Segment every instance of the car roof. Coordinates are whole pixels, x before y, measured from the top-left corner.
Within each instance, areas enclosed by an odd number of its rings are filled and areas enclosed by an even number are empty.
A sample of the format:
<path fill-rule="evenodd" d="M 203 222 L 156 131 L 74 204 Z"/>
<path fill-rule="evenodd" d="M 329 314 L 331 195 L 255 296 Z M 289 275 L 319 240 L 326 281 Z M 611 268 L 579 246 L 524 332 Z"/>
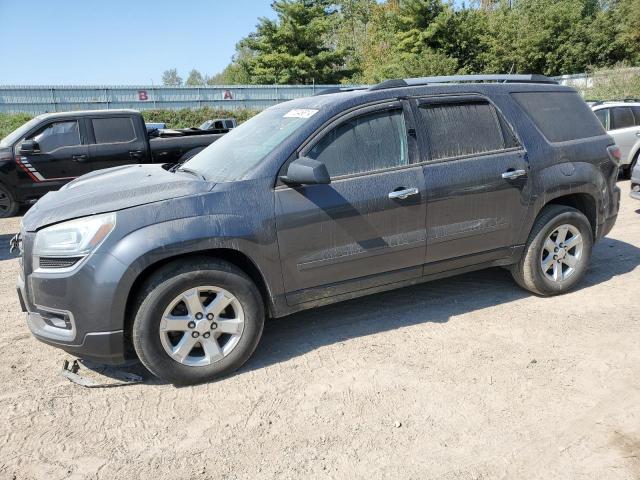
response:
<path fill-rule="evenodd" d="M 57 112 L 45 113 L 37 116 L 38 119 L 45 120 L 73 116 L 77 117 L 98 115 L 103 116 L 114 116 L 126 114 L 126 115 L 135 114 L 140 114 L 139 111 L 131 109 L 110 109 L 108 110 L 87 110 L 73 111 Z"/>
<path fill-rule="evenodd" d="M 463 82 L 459 83 L 432 83 L 421 85 L 401 85 L 384 88 L 368 88 L 348 89 L 334 93 L 323 93 L 314 96 L 301 98 L 278 104 L 269 108 L 287 108 L 291 109 L 300 108 L 321 110 L 328 115 L 333 115 L 345 110 L 364 104 L 404 97 L 416 97 L 442 95 L 461 95 L 474 94 L 488 97 L 488 98 L 524 92 L 568 92 L 577 93 L 574 88 L 553 83 L 534 83 L 528 82 L 520 83 L 512 82 L 508 83 Z"/>
<path fill-rule="evenodd" d="M 640 106 L 640 101 L 604 101 L 602 102 L 598 102 L 592 105 L 591 106 L 593 110 L 598 110 L 598 109 L 614 107 L 627 106 Z"/>

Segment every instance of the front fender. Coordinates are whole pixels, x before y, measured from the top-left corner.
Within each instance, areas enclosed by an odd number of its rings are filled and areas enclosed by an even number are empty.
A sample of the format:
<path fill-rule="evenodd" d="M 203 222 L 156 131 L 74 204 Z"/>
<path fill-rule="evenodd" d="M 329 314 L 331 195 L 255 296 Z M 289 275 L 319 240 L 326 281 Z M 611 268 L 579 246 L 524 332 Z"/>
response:
<path fill-rule="evenodd" d="M 129 232 L 116 239 L 107 246 L 108 253 L 126 266 L 126 272 L 118 282 L 112 305 L 111 317 L 115 323 L 123 321 L 130 292 L 139 276 L 149 267 L 160 262 L 185 255 L 217 249 L 227 249 L 235 251 L 250 259 L 263 278 L 270 298 L 280 294 L 283 288 L 273 211 L 273 200 L 268 189 L 250 188 L 251 195 L 240 185 L 236 184 L 233 190 L 208 193 L 206 196 L 189 198 L 157 205 L 143 206 L 137 209 L 119 212 L 118 222 L 122 219 L 122 228 Z"/>

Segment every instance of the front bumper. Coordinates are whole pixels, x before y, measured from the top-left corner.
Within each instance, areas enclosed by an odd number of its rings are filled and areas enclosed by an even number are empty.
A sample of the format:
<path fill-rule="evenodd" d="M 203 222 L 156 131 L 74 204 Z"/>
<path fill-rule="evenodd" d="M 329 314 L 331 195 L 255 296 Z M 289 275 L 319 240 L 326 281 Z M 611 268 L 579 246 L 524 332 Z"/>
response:
<path fill-rule="evenodd" d="M 47 274 L 27 273 L 30 269 L 30 265 L 23 266 L 17 284 L 17 292 L 22 309 L 27 315 L 27 323 L 32 333 L 38 340 L 79 357 L 106 364 L 122 364 L 127 358 L 123 316 L 114 322 L 111 309 L 115 282 L 105 281 L 107 270 L 115 280 L 125 267 L 109 255 L 96 256 L 76 271 L 68 274 Z M 23 263 L 29 263 L 29 259 L 23 259 Z"/>

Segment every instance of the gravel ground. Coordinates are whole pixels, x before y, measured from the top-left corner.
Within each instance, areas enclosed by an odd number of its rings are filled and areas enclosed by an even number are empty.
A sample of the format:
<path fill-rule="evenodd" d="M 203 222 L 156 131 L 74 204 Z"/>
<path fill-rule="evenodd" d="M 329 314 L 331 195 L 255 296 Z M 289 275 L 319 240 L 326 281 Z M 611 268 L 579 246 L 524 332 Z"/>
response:
<path fill-rule="evenodd" d="M 612 233 L 595 248 L 591 269 L 578 291 L 559 297 L 542 299 L 518 289 L 504 269 L 493 269 L 347 302 L 269 322 L 257 353 L 237 375 L 216 383 L 179 389 L 150 378 L 140 385 L 92 390 L 72 384 L 58 373 L 67 355 L 31 338 L 13 288 L 19 264 L 4 248 L 19 226 L 19 219 L 0 220 L 0 275 L 1 343 L 5 347 L 0 372 L 0 479 L 110 479 L 273 478 L 532 479 L 640 479 L 640 248 L 640 203 L 628 198 L 629 181 L 620 182 L 623 194 L 620 216 Z"/>

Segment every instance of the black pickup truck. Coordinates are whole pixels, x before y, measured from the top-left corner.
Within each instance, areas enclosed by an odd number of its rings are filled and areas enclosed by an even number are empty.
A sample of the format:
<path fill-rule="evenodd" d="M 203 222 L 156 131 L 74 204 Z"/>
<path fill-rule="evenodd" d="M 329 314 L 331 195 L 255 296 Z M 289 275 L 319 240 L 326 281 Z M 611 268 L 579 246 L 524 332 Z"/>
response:
<path fill-rule="evenodd" d="M 177 163 L 187 160 L 223 135 L 223 133 L 204 133 L 198 129 L 174 131 L 165 136 L 162 131 L 148 132 L 141 114 L 134 110 L 101 110 L 50 113 L 37 116 L 14 131 L 0 141 L 0 218 L 15 215 L 20 205 L 32 203 L 51 190 L 55 190 L 75 178 L 92 171 L 133 163 Z"/>

